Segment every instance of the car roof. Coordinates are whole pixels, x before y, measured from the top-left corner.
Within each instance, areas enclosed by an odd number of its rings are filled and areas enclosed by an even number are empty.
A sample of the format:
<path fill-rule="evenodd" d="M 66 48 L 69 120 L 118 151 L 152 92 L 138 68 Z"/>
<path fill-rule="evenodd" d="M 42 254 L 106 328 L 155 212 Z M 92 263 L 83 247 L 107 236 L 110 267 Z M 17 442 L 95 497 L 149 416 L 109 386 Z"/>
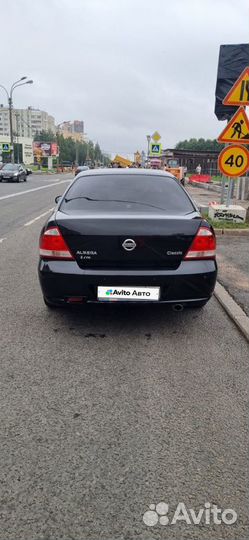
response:
<path fill-rule="evenodd" d="M 77 178 L 81 177 L 90 176 L 97 176 L 118 175 L 122 175 L 153 176 L 162 176 L 171 178 L 175 178 L 171 173 L 161 170 L 150 169 L 136 168 L 104 168 L 100 169 L 90 169 L 82 172 L 77 175 Z"/>
<path fill-rule="evenodd" d="M 5 165 L 18 166 L 22 164 L 18 163 L 20 164 L 16 163 L 13 163 L 10 162 L 2 164 L 5 166 Z"/>

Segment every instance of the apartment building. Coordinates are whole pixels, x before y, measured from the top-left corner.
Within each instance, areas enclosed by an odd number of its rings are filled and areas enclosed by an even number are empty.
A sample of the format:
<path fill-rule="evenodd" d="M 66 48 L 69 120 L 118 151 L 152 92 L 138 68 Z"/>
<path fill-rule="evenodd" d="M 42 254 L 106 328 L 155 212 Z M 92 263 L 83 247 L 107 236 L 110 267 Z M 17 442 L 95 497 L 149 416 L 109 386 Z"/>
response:
<path fill-rule="evenodd" d="M 39 133 L 44 130 L 46 131 L 50 130 L 54 133 L 56 132 L 55 123 L 54 117 L 50 115 L 46 112 L 41 110 L 30 107 L 26 109 L 12 109 L 12 116 L 13 132 L 15 136 L 19 137 L 23 137 L 34 138 L 36 133 Z M 0 104 L 0 136 L 10 136 L 9 109 Z"/>
<path fill-rule="evenodd" d="M 75 120 L 73 121 L 66 121 L 62 123 L 58 126 L 58 131 L 62 134 L 65 139 L 67 138 L 71 138 L 76 141 L 82 142 L 85 140 L 84 127 L 84 122 L 81 120 Z"/>

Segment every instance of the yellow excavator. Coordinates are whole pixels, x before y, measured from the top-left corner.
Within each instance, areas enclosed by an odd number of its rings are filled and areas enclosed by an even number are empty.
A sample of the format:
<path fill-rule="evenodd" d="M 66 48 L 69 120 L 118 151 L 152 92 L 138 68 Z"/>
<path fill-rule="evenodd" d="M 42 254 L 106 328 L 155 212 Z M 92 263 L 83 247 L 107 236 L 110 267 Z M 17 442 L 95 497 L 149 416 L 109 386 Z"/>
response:
<path fill-rule="evenodd" d="M 112 160 L 112 164 L 115 166 L 123 168 L 131 167 L 132 165 L 132 161 L 128 160 L 129 159 L 122 157 L 124 156 L 116 155 L 114 159 Z"/>
<path fill-rule="evenodd" d="M 167 159 L 165 166 L 165 171 L 167 171 L 174 175 L 179 181 L 182 185 L 185 185 L 185 176 L 184 167 L 179 165 L 179 161 L 176 159 L 171 158 Z"/>

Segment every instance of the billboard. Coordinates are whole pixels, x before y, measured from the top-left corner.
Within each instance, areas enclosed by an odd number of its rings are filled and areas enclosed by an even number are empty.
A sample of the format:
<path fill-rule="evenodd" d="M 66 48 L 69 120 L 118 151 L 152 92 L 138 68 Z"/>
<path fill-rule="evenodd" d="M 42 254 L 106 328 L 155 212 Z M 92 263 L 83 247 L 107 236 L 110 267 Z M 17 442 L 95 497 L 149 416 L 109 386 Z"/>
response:
<path fill-rule="evenodd" d="M 52 156 L 58 156 L 59 152 L 59 149 L 57 143 L 35 141 L 33 144 L 33 148 L 34 158 L 38 161 L 44 158 Z"/>
<path fill-rule="evenodd" d="M 57 144 L 58 143 L 51 143 L 51 156 L 58 156 L 59 154 L 59 148 Z"/>

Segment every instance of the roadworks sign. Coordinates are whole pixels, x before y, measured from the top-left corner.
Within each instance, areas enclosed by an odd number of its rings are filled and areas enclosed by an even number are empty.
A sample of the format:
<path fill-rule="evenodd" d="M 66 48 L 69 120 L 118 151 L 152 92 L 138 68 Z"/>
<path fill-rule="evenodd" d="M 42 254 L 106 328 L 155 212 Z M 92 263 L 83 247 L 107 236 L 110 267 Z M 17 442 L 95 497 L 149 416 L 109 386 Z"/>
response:
<path fill-rule="evenodd" d="M 249 105 L 249 66 L 246 67 L 223 100 L 223 105 L 233 105 L 244 106 Z"/>
<path fill-rule="evenodd" d="M 249 144 L 249 121 L 243 107 L 240 107 L 231 119 L 220 135 L 217 139 L 218 142 L 223 143 L 234 142 L 238 142 L 241 144 Z"/>
<path fill-rule="evenodd" d="M 245 172 L 249 169 L 249 151 L 244 147 L 237 145 L 230 145 L 222 150 L 219 156 L 218 161 L 219 168 L 222 173 L 226 176 L 232 177 L 236 177 L 243 176 Z"/>

